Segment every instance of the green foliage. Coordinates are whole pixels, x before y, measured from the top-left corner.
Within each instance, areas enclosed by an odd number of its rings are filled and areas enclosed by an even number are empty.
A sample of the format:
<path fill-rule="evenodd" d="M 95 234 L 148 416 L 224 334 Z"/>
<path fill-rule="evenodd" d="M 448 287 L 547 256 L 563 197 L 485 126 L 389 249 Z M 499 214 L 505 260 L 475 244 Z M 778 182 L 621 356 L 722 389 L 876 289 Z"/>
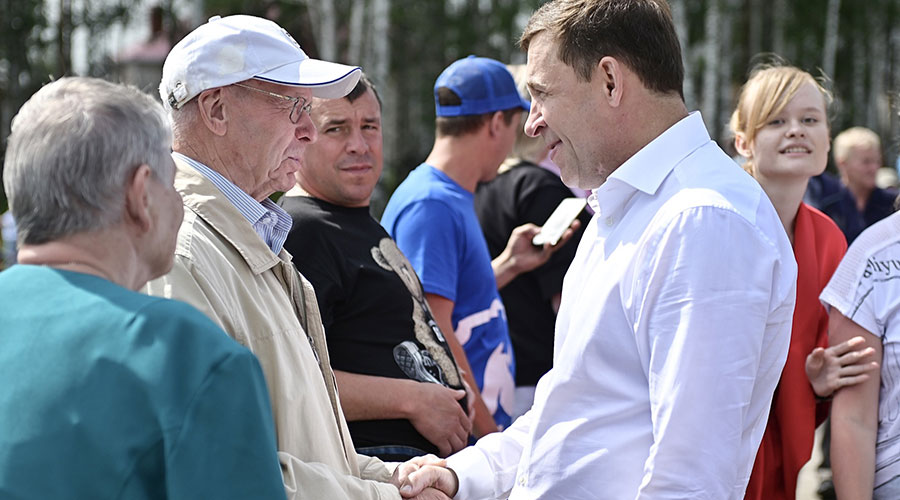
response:
<path fill-rule="evenodd" d="M 378 191 L 385 198 L 427 154 L 433 141 L 434 120 L 432 86 L 437 74 L 452 61 L 472 53 L 508 62 L 524 62 L 524 56 L 514 44 L 526 20 L 544 0 L 391 0 L 387 32 L 375 34 L 372 13 L 377 0 L 156 0 L 163 11 L 173 42 L 195 27 L 176 20 L 176 8 L 186 4 L 203 6 L 202 20 L 211 15 L 249 14 L 270 18 L 286 28 L 312 58 L 321 56 L 318 17 L 326 4 L 333 5 L 336 23 L 337 60 L 360 65 L 372 76 L 378 62 L 387 64 L 386 74 L 378 75 L 374 82 L 391 101 L 385 109 L 386 120 L 393 128 L 386 133 L 384 174 Z M 715 96 L 717 114 L 704 115 L 714 131 L 725 130 L 723 120 L 757 55 L 776 50 L 789 62 L 817 74 L 823 64 L 828 0 L 669 0 L 683 9 L 686 35 L 682 43 L 692 79 L 692 107 L 703 103 L 705 68 L 722 63 Z M 0 0 L 0 172 L 11 117 L 26 99 L 44 83 L 68 72 L 70 39 L 74 26 L 85 26 L 90 40 L 99 40 L 111 27 L 128 20 L 139 0 L 106 0 L 101 2 L 62 0 Z M 852 125 L 868 126 L 883 136 L 887 163 L 894 160 L 900 121 L 897 114 L 897 92 L 900 88 L 900 57 L 896 41 L 900 35 L 900 0 L 869 0 L 863 4 L 844 0 L 840 4 L 834 75 L 829 75 L 836 98 L 832 128 L 836 131 Z M 720 62 L 706 61 L 707 15 L 717 5 L 721 13 Z M 350 23 L 353 12 L 365 11 L 361 55 L 351 55 L 349 45 L 356 35 Z M 112 69 L 109 54 L 91 50 L 89 74 L 109 77 Z M 387 38 L 389 61 L 373 61 L 373 42 Z M 46 12 L 70 5 L 60 19 L 48 19 Z M 728 142 L 723 134 L 713 133 L 722 145 Z M 0 187 L 0 209 L 7 204 Z"/>
<path fill-rule="evenodd" d="M 395 144 L 390 158 L 392 164 L 386 165 L 381 186 L 386 193 L 391 193 L 410 171 L 425 158 L 433 143 L 434 115 L 433 84 L 440 72 L 453 61 L 471 54 L 489 57 L 508 63 L 524 63 L 525 57 L 515 44 L 524 26 L 520 24 L 543 2 L 539 0 L 493 0 L 489 2 L 470 0 L 453 2 L 439 1 L 395 0 L 392 4 L 390 37 L 392 50 L 390 68 L 391 79 L 398 97 L 394 111 L 405 126 L 400 135 L 405 139 Z M 482 10 L 487 2 L 491 5 L 487 10 Z M 451 4 L 460 6 L 454 9 Z"/>

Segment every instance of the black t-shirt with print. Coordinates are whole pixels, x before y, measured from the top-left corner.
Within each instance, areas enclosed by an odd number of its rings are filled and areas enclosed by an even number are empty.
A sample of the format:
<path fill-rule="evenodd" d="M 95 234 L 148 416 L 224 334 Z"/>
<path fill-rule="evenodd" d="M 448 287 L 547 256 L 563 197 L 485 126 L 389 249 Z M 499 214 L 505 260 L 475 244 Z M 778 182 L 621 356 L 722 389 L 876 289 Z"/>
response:
<path fill-rule="evenodd" d="M 298 269 L 314 286 L 325 330 L 332 369 L 360 374 L 434 382 L 455 388 L 461 388 L 459 374 L 449 349 L 428 308 L 419 280 L 412 267 L 383 228 L 371 217 L 368 207 L 347 208 L 306 196 L 285 196 L 279 202 L 294 221 L 285 245 Z M 394 445 L 411 446 L 429 453 L 437 453 L 437 448 L 418 433 L 408 420 L 394 419 L 347 422 L 356 448 Z"/>
<path fill-rule="evenodd" d="M 578 232 L 541 267 L 518 276 L 500 291 L 507 315 L 510 335 L 516 359 L 516 386 L 533 386 L 552 366 L 553 344 L 556 315 L 551 304 L 551 297 L 561 291 L 563 278 L 574 256 L 578 243 L 590 217 L 586 210 L 579 215 L 582 225 Z M 492 259 L 498 256 L 505 248 L 514 228 L 528 222 L 541 226 L 561 201 L 574 195 L 556 174 L 529 162 L 522 162 L 489 181 L 478 186 L 475 196 L 475 207 Z"/>

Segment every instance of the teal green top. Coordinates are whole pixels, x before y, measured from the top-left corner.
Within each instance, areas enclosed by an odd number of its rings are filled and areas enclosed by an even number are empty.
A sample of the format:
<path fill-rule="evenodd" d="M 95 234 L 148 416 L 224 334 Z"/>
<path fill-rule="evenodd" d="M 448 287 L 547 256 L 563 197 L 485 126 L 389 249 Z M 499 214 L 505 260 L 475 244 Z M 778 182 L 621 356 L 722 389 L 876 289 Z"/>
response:
<path fill-rule="evenodd" d="M 0 273 L 0 499 L 285 499 L 271 411 L 264 378 L 255 356 L 231 339 L 202 313 L 183 303 L 137 293 L 91 275 L 20 264 Z"/>

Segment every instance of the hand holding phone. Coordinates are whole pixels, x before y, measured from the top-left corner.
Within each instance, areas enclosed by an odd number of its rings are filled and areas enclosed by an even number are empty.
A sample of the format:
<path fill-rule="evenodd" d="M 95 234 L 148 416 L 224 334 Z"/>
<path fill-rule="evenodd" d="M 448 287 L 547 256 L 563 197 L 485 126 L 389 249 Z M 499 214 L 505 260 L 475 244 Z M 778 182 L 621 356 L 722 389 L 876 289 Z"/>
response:
<path fill-rule="evenodd" d="M 548 242 L 551 245 L 555 245 L 585 207 L 587 201 L 583 198 L 571 197 L 563 199 L 544 224 L 539 232 L 533 237 L 532 242 L 533 245 L 541 246 Z"/>

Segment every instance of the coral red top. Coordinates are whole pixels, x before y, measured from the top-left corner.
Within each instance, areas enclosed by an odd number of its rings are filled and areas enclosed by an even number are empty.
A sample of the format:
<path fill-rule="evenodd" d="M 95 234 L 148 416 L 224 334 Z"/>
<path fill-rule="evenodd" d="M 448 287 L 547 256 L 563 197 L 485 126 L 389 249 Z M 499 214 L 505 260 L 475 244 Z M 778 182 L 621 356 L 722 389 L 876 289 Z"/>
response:
<path fill-rule="evenodd" d="M 809 460 L 813 445 L 815 428 L 826 418 L 829 407 L 827 403 L 817 403 L 814 392 L 805 372 L 805 361 L 808 354 L 817 346 L 827 347 L 828 314 L 818 298 L 846 251 L 847 245 L 844 235 L 833 221 L 821 212 L 801 202 L 796 218 L 794 236 L 794 253 L 798 266 L 797 294 L 789 352 L 781 378 L 775 392 L 767 426 L 756 459 L 745 496 L 746 500 L 794 500 L 796 493 L 797 477 L 800 469 Z"/>

